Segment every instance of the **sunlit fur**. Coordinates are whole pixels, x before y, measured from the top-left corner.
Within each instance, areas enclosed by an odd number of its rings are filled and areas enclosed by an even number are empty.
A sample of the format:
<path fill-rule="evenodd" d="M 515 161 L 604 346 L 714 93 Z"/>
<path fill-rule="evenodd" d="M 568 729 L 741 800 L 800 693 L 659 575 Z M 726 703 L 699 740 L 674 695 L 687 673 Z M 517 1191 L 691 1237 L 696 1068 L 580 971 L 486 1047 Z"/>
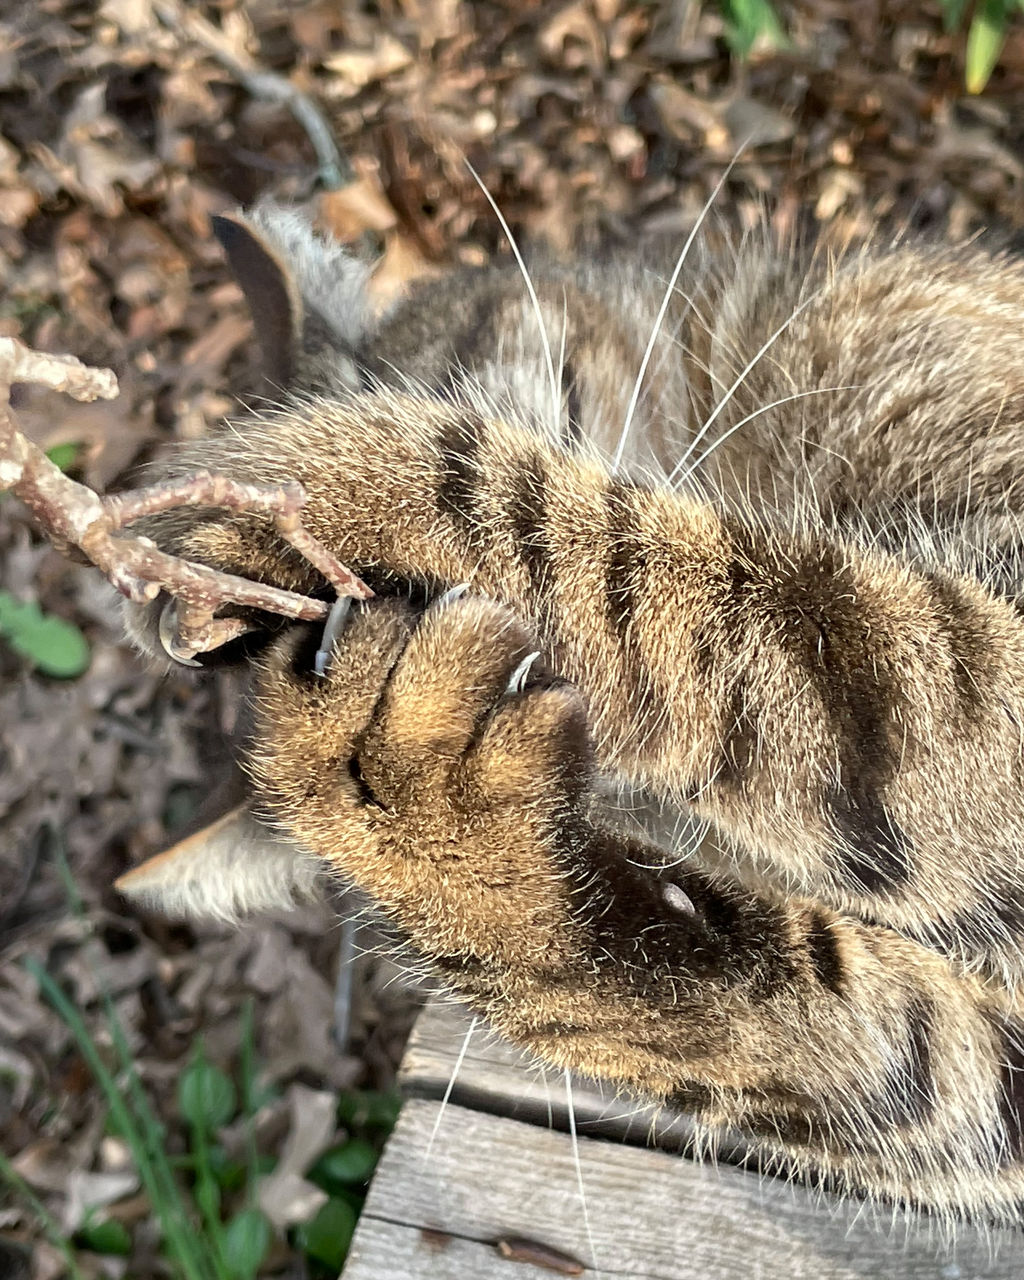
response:
<path fill-rule="evenodd" d="M 277 909 L 287 909 L 323 896 L 324 867 L 321 859 L 297 850 L 293 842 L 281 838 L 258 822 L 250 812 L 237 809 L 213 825 L 127 873 L 115 883 L 118 890 L 137 903 L 181 919 L 208 918 L 234 923 L 254 914 Z"/>
<path fill-rule="evenodd" d="M 632 411 L 633 392 L 677 254 L 611 254 L 606 264 L 531 263 L 535 308 L 515 267 L 463 272 L 423 286 L 360 338 L 334 333 L 339 363 L 359 371 L 361 391 L 322 394 L 322 370 L 284 402 L 171 454 L 166 474 L 206 467 L 243 479 L 303 482 L 310 530 L 387 594 L 471 583 L 465 598 L 423 611 L 393 599 L 356 610 L 325 680 L 309 675 L 301 629 L 276 642 L 259 661 L 251 769 L 262 817 L 367 892 L 416 953 L 494 1027 L 546 1060 L 691 1109 L 708 1131 L 727 1124 L 746 1131 L 766 1152 L 850 1189 L 956 1216 L 1017 1223 L 1024 1194 L 1024 1024 L 1013 1011 L 1024 968 L 1024 630 L 1018 610 L 1024 494 L 1024 272 L 1016 262 L 976 247 L 873 245 L 840 258 L 778 251 L 765 232 L 734 246 L 718 233 L 698 237 L 681 268 Z M 259 519 L 188 509 L 146 525 L 161 544 L 227 569 L 304 591 L 322 587 Z M 670 830 L 688 816 L 712 833 L 673 855 L 610 831 L 598 777 L 658 802 Z M 510 697 L 503 682 L 535 647 L 547 666 Z M 157 650 L 153 611 L 133 611 L 128 627 L 142 647 Z M 556 422 L 549 359 L 560 397 Z"/>

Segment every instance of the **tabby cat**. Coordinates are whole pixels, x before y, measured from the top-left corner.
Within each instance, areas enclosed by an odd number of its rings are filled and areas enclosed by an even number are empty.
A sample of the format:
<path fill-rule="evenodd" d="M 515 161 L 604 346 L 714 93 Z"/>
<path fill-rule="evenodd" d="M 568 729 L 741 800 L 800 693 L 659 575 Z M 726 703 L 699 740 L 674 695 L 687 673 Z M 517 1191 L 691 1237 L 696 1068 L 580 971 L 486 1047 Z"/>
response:
<path fill-rule="evenodd" d="M 205 468 L 255 482 L 301 481 L 308 491 L 307 526 L 380 595 L 351 608 L 317 673 L 323 626 L 266 624 L 254 675 L 249 766 L 260 839 L 230 857 L 157 864 L 129 875 L 125 887 L 171 907 L 234 914 L 305 890 L 323 866 L 361 887 L 415 953 L 501 1033 L 543 1059 L 689 1110 L 703 1126 L 740 1128 L 764 1151 L 844 1188 L 958 1217 L 1018 1223 L 1024 1198 L 1024 1018 L 1014 1008 L 1024 973 L 1024 543 L 1024 266 L 985 248 L 878 244 L 837 255 L 777 247 L 770 236 L 695 235 L 684 256 L 618 252 L 603 263 L 533 263 L 529 288 L 515 265 L 461 271 L 420 285 L 380 320 L 366 306 L 366 269 L 293 212 L 272 206 L 221 224 L 221 236 L 252 303 L 271 378 L 290 392 L 166 459 L 167 476 Z M 327 598 L 326 584 L 258 517 L 193 508 L 150 519 L 144 531 L 168 549 L 239 574 Z M 672 854 L 671 827 L 647 837 L 612 820 L 616 787 L 710 832 Z M 128 617 L 135 641 L 159 654 L 159 602 Z"/>

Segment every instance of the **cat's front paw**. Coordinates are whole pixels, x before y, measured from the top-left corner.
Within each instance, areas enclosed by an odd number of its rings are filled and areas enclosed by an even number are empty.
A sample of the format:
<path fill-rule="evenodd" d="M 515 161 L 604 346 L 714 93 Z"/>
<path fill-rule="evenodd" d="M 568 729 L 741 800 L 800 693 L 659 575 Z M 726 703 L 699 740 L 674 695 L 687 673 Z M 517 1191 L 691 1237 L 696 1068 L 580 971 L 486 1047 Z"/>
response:
<path fill-rule="evenodd" d="M 365 889 L 415 937 L 430 933 L 428 949 L 479 952 L 489 949 L 498 934 L 548 914 L 564 915 L 566 890 L 560 868 L 561 847 L 578 824 L 591 774 L 591 750 L 582 701 L 575 688 L 540 676 L 535 637 L 509 610 L 489 600 L 450 593 L 421 613 L 396 600 L 354 606 L 329 656 L 316 630 L 298 632 L 275 644 L 256 677 L 256 727 L 251 766 L 262 804 L 292 835 Z"/>

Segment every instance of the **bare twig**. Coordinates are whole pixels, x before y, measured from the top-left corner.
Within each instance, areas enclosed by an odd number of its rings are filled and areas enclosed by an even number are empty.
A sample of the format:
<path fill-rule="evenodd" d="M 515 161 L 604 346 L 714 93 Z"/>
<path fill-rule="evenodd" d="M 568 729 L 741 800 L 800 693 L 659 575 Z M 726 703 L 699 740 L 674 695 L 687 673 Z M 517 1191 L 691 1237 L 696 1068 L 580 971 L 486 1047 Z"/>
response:
<path fill-rule="evenodd" d="M 36 382 L 84 401 L 117 396 L 117 381 L 111 370 L 88 368 L 73 357 L 34 352 L 15 339 L 0 337 L 0 490 L 10 490 L 27 505 L 57 549 L 79 548 L 122 594 L 139 604 L 154 600 L 164 590 L 176 600 L 176 607 L 163 621 L 160 634 L 170 655 L 186 663 L 197 653 L 215 648 L 248 628 L 241 619 L 215 617 L 222 604 L 244 605 L 296 619 L 319 620 L 327 616 L 330 604 L 222 572 L 163 552 L 147 537 L 119 533 L 124 527 L 145 516 L 181 506 L 207 506 L 267 514 L 284 540 L 297 549 L 333 586 L 338 595 L 366 599 L 374 594 L 302 526 L 300 517 L 307 495 L 299 483 L 270 486 L 245 483 L 204 471 L 189 478 L 104 497 L 69 478 L 20 432 L 9 404 L 12 382 Z"/>
<path fill-rule="evenodd" d="M 172 30 L 201 45 L 216 58 L 252 96 L 261 100 L 285 103 L 305 131 L 317 157 L 320 180 L 325 189 L 334 190 L 351 183 L 355 176 L 347 158 L 339 148 L 321 111 L 313 99 L 284 77 L 261 67 L 247 51 L 199 13 L 193 11 L 179 0 L 157 0 L 154 9 L 161 21 Z"/>

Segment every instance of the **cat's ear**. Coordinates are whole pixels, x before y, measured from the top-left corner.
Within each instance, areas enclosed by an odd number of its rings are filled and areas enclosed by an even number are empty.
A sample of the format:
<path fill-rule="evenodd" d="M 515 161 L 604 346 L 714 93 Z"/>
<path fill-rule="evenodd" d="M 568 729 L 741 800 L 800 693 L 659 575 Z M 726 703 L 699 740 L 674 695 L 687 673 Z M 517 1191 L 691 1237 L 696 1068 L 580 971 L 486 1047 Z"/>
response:
<path fill-rule="evenodd" d="M 247 301 L 262 354 L 264 375 L 270 383 L 282 389 L 292 386 L 303 323 L 302 300 L 289 267 L 275 246 L 240 214 L 212 216 L 211 225 Z"/>
<path fill-rule="evenodd" d="M 278 390 L 352 390 L 359 386 L 354 354 L 366 336 L 370 321 L 366 287 L 372 270 L 332 237 L 316 229 L 307 211 L 266 201 L 245 213 L 213 217 L 212 226 L 249 304 L 263 356 L 265 377 Z"/>
<path fill-rule="evenodd" d="M 323 861 L 285 841 L 257 821 L 245 804 L 228 812 L 216 822 L 129 871 L 115 882 L 115 888 L 141 906 L 176 918 L 191 919 L 211 918 L 235 922 L 246 916 L 324 898 L 325 882 L 321 880 Z"/>

